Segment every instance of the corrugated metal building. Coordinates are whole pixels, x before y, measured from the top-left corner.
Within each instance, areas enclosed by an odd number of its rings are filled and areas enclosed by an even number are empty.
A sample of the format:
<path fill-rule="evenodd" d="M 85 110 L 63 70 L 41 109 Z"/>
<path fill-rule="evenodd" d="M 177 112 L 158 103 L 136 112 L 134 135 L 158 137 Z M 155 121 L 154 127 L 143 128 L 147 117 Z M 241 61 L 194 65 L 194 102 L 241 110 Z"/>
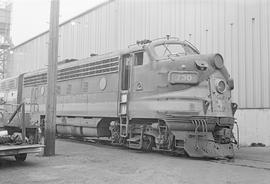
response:
<path fill-rule="evenodd" d="M 263 142 L 270 145 L 270 125 L 268 121 L 270 117 L 270 17 L 270 1 L 266 0 L 225 0 L 221 1 L 211 0 L 110 0 L 61 24 L 59 32 L 59 61 L 70 58 L 76 58 L 78 59 L 87 57 L 92 53 L 103 53 L 118 49 L 125 48 L 137 40 L 146 39 L 152 39 L 169 35 L 176 36 L 190 41 L 196 45 L 202 53 L 211 53 L 218 52 L 222 54 L 225 60 L 225 63 L 235 81 L 234 99 L 239 105 L 240 109 L 237 115 L 241 130 L 242 143 L 247 144 L 251 142 Z M 15 47 L 14 52 L 9 63 L 9 76 L 13 76 L 24 72 L 46 67 L 47 63 L 48 37 L 48 32 L 45 32 Z"/>

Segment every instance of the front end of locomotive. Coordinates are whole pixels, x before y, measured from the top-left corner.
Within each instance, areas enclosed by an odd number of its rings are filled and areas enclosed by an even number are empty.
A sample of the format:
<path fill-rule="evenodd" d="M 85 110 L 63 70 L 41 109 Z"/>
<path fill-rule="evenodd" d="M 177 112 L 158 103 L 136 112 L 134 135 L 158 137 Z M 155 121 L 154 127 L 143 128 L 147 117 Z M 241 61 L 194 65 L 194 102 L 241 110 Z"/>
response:
<path fill-rule="evenodd" d="M 156 60 L 156 70 L 158 70 L 158 77 L 161 83 L 167 83 L 166 88 L 160 88 L 158 94 L 155 98 L 159 101 L 155 109 L 160 119 L 165 122 L 169 133 L 173 136 L 168 136 L 172 145 L 169 146 L 175 151 L 184 150 L 190 157 L 229 158 L 234 157 L 234 146 L 237 142 L 233 133 L 234 124 L 235 124 L 234 114 L 237 108 L 236 104 L 232 102 L 231 92 L 234 87 L 233 81 L 224 65 L 223 57 L 219 54 L 201 55 L 192 45 L 187 42 L 181 42 L 177 40 L 167 40 L 149 44 L 149 51 Z M 157 140 L 155 144 L 161 144 Z"/>

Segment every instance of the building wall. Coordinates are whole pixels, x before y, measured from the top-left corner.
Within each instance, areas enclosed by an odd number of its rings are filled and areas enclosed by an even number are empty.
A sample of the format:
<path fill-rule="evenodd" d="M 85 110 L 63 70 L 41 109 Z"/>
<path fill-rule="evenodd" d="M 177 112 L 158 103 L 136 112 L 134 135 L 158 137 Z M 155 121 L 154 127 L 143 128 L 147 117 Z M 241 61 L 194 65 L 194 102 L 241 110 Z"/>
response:
<path fill-rule="evenodd" d="M 270 109 L 240 109 L 240 110 L 236 112 L 236 117 L 238 122 L 240 135 L 240 144 L 243 145 L 249 145 L 252 143 L 261 143 L 265 144 L 269 146 L 270 144 L 270 132 L 269 134 L 270 126 L 269 120 L 270 118 Z M 236 136 L 236 130 L 237 132 L 236 126 L 234 130 Z"/>
<path fill-rule="evenodd" d="M 270 17 L 270 2 L 266 0 L 224 0 L 222 1 L 210 0 L 114 0 L 108 2 L 101 6 L 61 25 L 59 32 L 59 60 L 70 58 L 83 58 L 88 56 L 92 53 L 104 53 L 117 49 L 124 48 L 138 40 L 147 38 L 152 39 L 162 37 L 168 34 L 174 36 L 189 40 L 197 46 L 202 53 L 207 53 L 220 52 L 224 57 L 226 65 L 235 81 L 234 100 L 239 104 L 241 108 L 270 108 L 270 71 L 269 59 L 270 57 Z M 9 76 L 39 68 L 46 67 L 47 62 L 48 32 L 15 48 L 13 60 L 10 64 Z"/>
<path fill-rule="evenodd" d="M 104 4 L 80 15 L 66 22 L 60 26 L 59 35 L 59 61 L 69 58 L 82 58 L 87 57 L 92 53 L 103 53 L 118 49 L 126 48 L 128 45 L 133 44 L 138 40 L 145 39 L 152 39 L 163 37 L 167 34 L 191 41 L 203 53 L 213 53 L 218 52 L 222 54 L 226 65 L 232 76 L 235 80 L 235 89 L 233 93 L 233 98 L 239 105 L 241 109 L 237 115 L 240 121 L 246 121 L 241 126 L 246 128 L 254 127 L 257 122 L 259 127 L 253 132 L 257 135 L 261 134 L 267 135 L 262 125 L 268 124 L 267 119 L 262 117 L 260 123 L 244 117 L 250 113 L 256 115 L 258 119 L 269 111 L 260 109 L 270 109 L 270 15 L 270 1 L 266 0 L 148 0 L 111 0 Z M 31 40 L 24 43 L 14 48 L 13 60 L 9 64 L 9 76 L 13 76 L 20 73 L 30 71 L 39 68 L 43 68 L 47 66 L 48 33 L 44 33 Z"/>

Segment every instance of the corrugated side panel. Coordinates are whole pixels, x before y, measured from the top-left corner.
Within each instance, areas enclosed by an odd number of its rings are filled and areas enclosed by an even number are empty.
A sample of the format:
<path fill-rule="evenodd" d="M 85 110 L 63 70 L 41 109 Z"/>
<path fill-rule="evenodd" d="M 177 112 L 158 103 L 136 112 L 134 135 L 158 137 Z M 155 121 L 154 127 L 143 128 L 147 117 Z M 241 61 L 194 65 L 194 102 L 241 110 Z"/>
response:
<path fill-rule="evenodd" d="M 95 10 L 61 26 L 59 32 L 59 61 L 69 58 L 82 58 L 87 57 L 92 53 L 103 53 L 118 49 L 127 48 L 128 45 L 142 39 L 153 39 L 167 35 L 167 34 L 191 41 L 199 48 L 202 53 L 211 53 L 218 52 L 223 55 L 227 67 L 235 81 L 235 89 L 233 95 L 234 100 L 240 105 L 240 108 L 270 108 L 270 100 L 269 96 L 270 92 L 270 66 L 269 62 L 270 58 L 270 1 L 266 0 L 174 0 L 116 0 L 108 3 Z M 45 34 L 15 49 L 13 60 L 10 65 L 14 68 L 8 70 L 14 75 L 27 71 L 46 66 L 47 60 L 48 35 Z"/>

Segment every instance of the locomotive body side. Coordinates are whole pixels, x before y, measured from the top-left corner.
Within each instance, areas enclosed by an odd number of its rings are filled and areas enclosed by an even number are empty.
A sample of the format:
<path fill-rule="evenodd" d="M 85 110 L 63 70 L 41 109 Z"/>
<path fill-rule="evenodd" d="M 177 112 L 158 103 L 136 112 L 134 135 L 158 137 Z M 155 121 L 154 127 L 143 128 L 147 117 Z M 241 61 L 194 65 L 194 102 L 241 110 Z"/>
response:
<path fill-rule="evenodd" d="M 108 119 L 117 117 L 118 80 L 119 54 L 115 53 L 110 54 L 88 58 L 70 63 L 59 65 L 58 69 L 57 88 L 57 111 L 56 113 L 57 117 L 56 121 L 58 134 L 64 134 L 76 136 L 93 136 L 97 137 L 104 136 L 110 136 Z M 47 91 L 47 75 L 46 70 L 41 70 L 36 72 L 32 72 L 25 75 L 24 80 L 24 100 L 38 104 L 38 108 L 27 109 L 32 112 L 36 111 L 36 120 L 40 122 L 44 126 Z M 104 117 L 106 121 L 107 130 L 102 131 L 98 130 L 97 126 L 101 121 Z"/>
<path fill-rule="evenodd" d="M 156 149 L 177 152 L 186 152 L 189 156 L 198 157 L 234 157 L 233 144 L 235 140 L 232 130 L 234 125 L 234 114 L 236 106 L 231 99 L 231 91 L 233 87 L 233 82 L 223 64 L 223 59 L 220 54 L 202 55 L 188 43 L 168 39 L 170 40 L 155 41 L 120 52 L 107 54 L 65 64 L 58 66 L 57 91 L 57 134 L 86 137 L 109 137 L 113 144 L 125 145 L 130 148 L 148 150 Z M 35 105 L 31 106 L 28 111 L 36 121 L 44 123 L 45 113 L 47 75 L 45 70 L 41 70 L 24 74 L 23 100 Z M 176 53 L 172 53 L 175 47 L 182 49 Z"/>

